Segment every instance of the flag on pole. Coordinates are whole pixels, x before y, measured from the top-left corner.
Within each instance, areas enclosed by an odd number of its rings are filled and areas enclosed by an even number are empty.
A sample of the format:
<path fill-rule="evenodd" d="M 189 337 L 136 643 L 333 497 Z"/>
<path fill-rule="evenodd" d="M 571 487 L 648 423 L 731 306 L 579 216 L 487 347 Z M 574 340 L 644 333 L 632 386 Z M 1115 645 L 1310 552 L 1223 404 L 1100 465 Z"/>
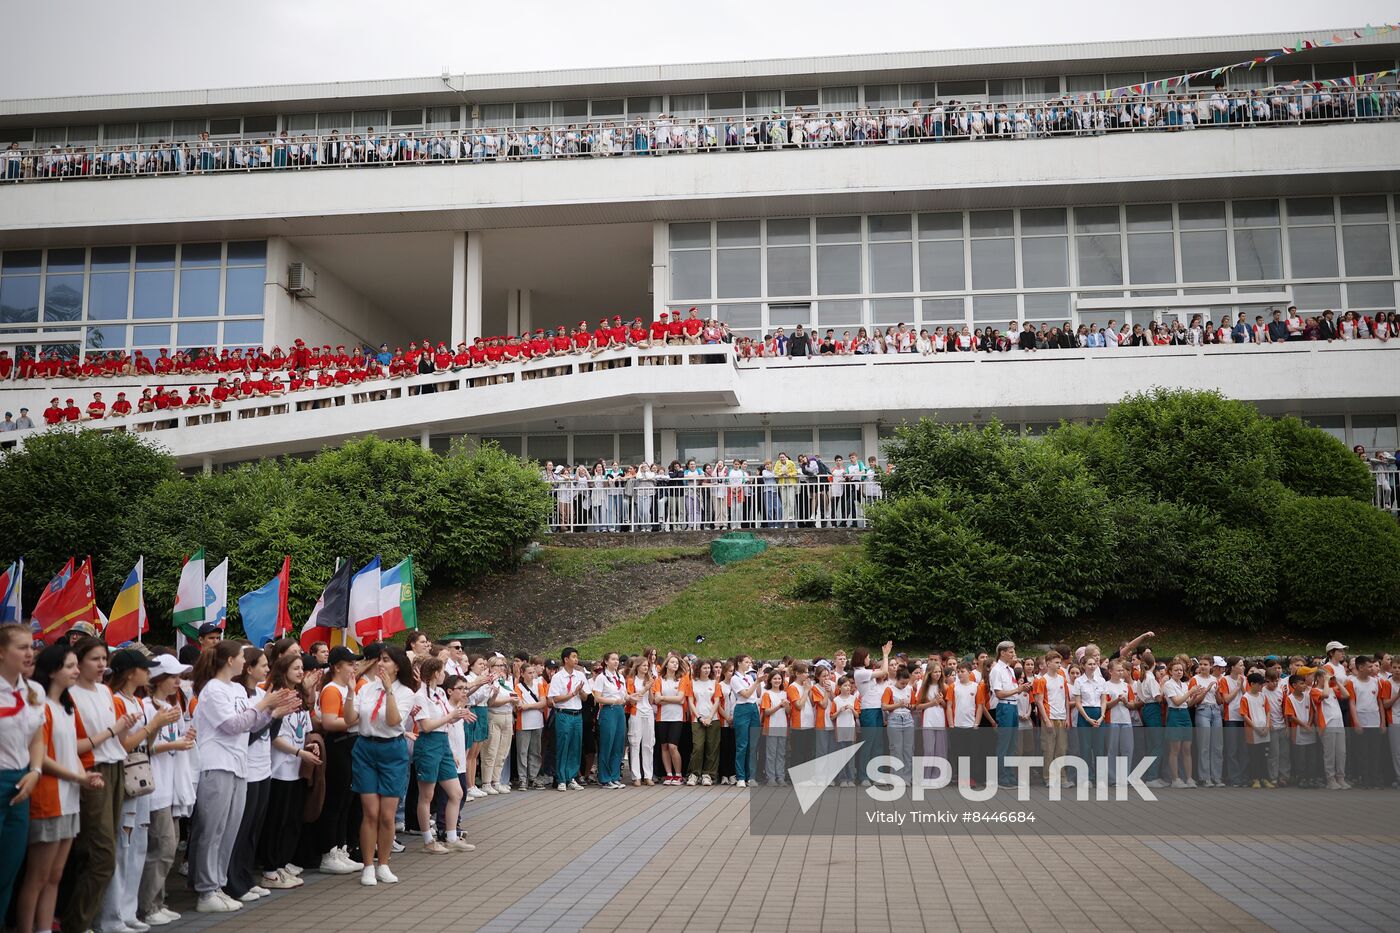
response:
<path fill-rule="evenodd" d="M 226 628 L 227 598 L 228 559 L 226 558 L 207 575 L 204 586 L 204 623 L 217 623 L 221 629 Z"/>
<path fill-rule="evenodd" d="M 377 556 L 353 575 L 349 597 L 348 631 L 352 631 L 358 642 L 364 644 L 379 640 L 381 628 L 380 597 L 380 560 Z"/>
<path fill-rule="evenodd" d="M 338 561 L 337 567 L 301 631 L 299 640 L 303 649 L 308 650 L 315 641 L 330 642 L 334 630 L 345 630 L 348 624 L 351 583 L 351 564 L 347 561 Z"/>
<path fill-rule="evenodd" d="M 103 631 L 104 639 L 109 646 L 116 646 L 128 641 L 139 640 L 141 635 L 149 629 L 143 591 L 144 557 L 141 557 L 128 576 L 114 603 L 113 610 Z"/>
<path fill-rule="evenodd" d="M 32 621 L 36 626 L 36 636 L 39 641 L 51 643 L 64 634 L 77 622 L 84 621 L 95 625 L 99 615 L 96 605 L 90 557 L 75 571 L 74 559 L 70 558 L 62 571 L 51 582 L 40 597 L 33 610 Z"/>
<path fill-rule="evenodd" d="M 380 582 L 379 607 L 383 637 L 387 637 L 398 632 L 417 628 L 416 605 L 413 583 L 412 559 L 411 555 L 394 567 L 381 573 Z"/>
<path fill-rule="evenodd" d="M 0 623 L 19 623 L 23 620 L 22 605 L 22 589 L 24 562 L 22 558 L 11 564 L 0 578 Z"/>
<path fill-rule="evenodd" d="M 288 608 L 290 557 L 285 555 L 282 567 L 275 577 L 262 587 L 239 598 L 238 603 L 242 624 L 249 641 L 255 646 L 260 647 L 282 634 L 291 630 L 291 622 Z"/>
<path fill-rule="evenodd" d="M 205 622 L 205 554 L 202 546 L 192 555 L 186 558 L 181 571 L 172 618 L 173 625 L 190 638 L 197 638 L 198 628 Z"/>

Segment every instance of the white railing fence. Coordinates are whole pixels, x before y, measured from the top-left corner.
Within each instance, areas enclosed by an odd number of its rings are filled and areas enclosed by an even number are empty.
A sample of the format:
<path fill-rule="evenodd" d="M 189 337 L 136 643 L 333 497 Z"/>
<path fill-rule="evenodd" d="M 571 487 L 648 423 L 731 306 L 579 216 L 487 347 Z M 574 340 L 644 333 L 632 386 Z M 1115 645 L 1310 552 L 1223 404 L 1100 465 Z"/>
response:
<path fill-rule="evenodd" d="M 882 496 L 879 479 L 867 473 L 807 475 L 781 481 L 775 476 L 670 476 L 664 471 L 611 471 L 581 475 L 577 470 L 547 473 L 554 500 L 554 510 L 549 525 L 552 532 L 663 532 L 798 528 L 865 528 L 867 503 Z"/>
<path fill-rule="evenodd" d="M 1400 468 L 1393 464 L 1386 466 L 1372 464 L 1371 469 L 1375 483 L 1373 503 L 1377 508 L 1388 511 L 1400 519 Z"/>

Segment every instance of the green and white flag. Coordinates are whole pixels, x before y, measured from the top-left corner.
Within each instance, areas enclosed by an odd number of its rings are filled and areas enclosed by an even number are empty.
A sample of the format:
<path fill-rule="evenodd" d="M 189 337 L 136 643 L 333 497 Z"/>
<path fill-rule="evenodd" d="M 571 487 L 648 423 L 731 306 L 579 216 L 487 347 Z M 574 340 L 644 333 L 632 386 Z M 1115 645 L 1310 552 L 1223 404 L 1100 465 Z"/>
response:
<path fill-rule="evenodd" d="M 206 615 L 205 590 L 205 553 L 202 547 L 184 561 L 177 591 L 172 620 L 175 627 L 191 639 L 197 637 L 199 627 L 204 623 Z"/>

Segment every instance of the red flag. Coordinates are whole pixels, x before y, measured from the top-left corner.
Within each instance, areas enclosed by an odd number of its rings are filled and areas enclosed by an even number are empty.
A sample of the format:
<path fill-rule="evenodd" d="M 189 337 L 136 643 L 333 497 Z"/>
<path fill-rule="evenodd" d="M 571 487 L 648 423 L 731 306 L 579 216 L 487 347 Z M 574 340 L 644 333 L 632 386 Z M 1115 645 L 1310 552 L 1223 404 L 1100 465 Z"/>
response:
<path fill-rule="evenodd" d="M 279 638 L 292 632 L 292 622 L 289 611 L 288 602 L 290 587 L 290 556 L 287 555 L 277 578 L 279 582 L 280 598 L 276 627 L 274 635 Z"/>
<path fill-rule="evenodd" d="M 90 557 L 74 572 L 74 561 L 71 557 L 63 569 L 50 583 L 35 605 L 32 615 L 37 640 L 49 645 L 66 633 L 76 622 L 85 621 L 96 626 L 97 615 Z"/>

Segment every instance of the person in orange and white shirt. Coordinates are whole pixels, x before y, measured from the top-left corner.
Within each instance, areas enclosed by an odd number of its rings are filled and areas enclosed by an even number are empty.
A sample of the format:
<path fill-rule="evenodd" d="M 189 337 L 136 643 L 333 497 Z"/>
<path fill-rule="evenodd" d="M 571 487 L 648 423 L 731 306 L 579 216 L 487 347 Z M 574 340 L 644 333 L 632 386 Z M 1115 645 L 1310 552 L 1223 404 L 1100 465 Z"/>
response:
<path fill-rule="evenodd" d="M 1286 682 L 1282 675 L 1282 666 L 1276 659 L 1268 663 L 1264 672 L 1265 682 L 1262 693 L 1268 702 L 1270 725 L 1270 748 L 1268 756 L 1268 778 L 1278 786 L 1285 786 L 1289 783 L 1291 771 L 1290 762 L 1289 734 L 1283 708 L 1287 689 Z"/>
<path fill-rule="evenodd" d="M 1311 684 L 1316 668 L 1300 667 L 1289 676 L 1283 702 L 1285 721 L 1290 734 L 1290 769 L 1293 785 L 1303 788 L 1319 786 L 1318 776 L 1320 772 L 1320 744 L 1318 740 L 1311 695 Z"/>
<path fill-rule="evenodd" d="M 692 730 L 691 769 L 686 783 L 690 786 L 711 786 L 719 781 L 719 762 L 722 727 L 723 692 L 720 683 L 718 661 L 698 660 L 690 677 L 684 683 L 688 714 Z"/>
<path fill-rule="evenodd" d="M 966 730 L 976 729 L 985 709 L 981 684 L 973 678 L 973 662 L 963 660 L 957 664 L 956 680 L 945 688 L 945 702 L 952 731 L 950 735 L 950 753 L 954 762 L 965 753 L 971 753 L 972 734 Z M 958 775 L 960 786 L 967 786 L 972 783 L 970 772 Z"/>
<path fill-rule="evenodd" d="M 1227 786 L 1242 787 L 1247 781 L 1247 759 L 1246 742 L 1238 721 L 1232 717 L 1239 698 L 1245 691 L 1247 685 L 1244 658 L 1232 656 L 1225 659 L 1225 672 L 1219 676 L 1216 687 L 1222 716 L 1223 738 L 1223 777 Z"/>
<path fill-rule="evenodd" d="M 1068 754 L 1068 718 L 1071 707 L 1069 678 L 1061 667 L 1063 659 L 1057 651 L 1051 650 L 1044 657 L 1046 668 L 1045 673 L 1035 678 L 1031 695 L 1039 711 L 1042 728 L 1043 777 L 1047 787 L 1051 783 L 1052 763 Z M 1070 786 L 1070 780 L 1062 774 L 1060 779 L 1064 787 Z"/>
<path fill-rule="evenodd" d="M 771 786 L 786 784 L 786 766 L 789 720 L 792 704 L 787 692 L 786 676 L 782 671 L 772 670 L 764 680 L 762 695 L 759 702 L 759 712 L 764 743 L 764 761 L 765 783 Z"/>
<path fill-rule="evenodd" d="M 653 785 L 654 752 L 656 737 L 656 710 L 652 700 L 653 688 L 652 665 L 645 656 L 638 656 L 629 660 L 629 673 L 626 679 L 628 724 L 629 766 L 633 786 Z"/>
<path fill-rule="evenodd" d="M 881 707 L 886 719 L 886 733 L 889 749 L 888 753 L 898 761 L 897 775 L 908 784 L 913 780 L 913 767 L 915 724 L 913 713 L 914 693 L 909 666 L 901 664 L 896 668 L 893 679 L 886 687 L 882 696 Z"/>
<path fill-rule="evenodd" d="M 350 788 L 353 748 L 357 738 L 358 715 L 353 694 L 359 656 L 346 647 L 339 645 L 329 649 L 326 681 L 320 690 L 318 700 L 320 730 L 326 741 L 325 796 L 321 814 L 312 831 L 322 857 L 317 869 L 323 874 L 349 874 L 363 869 L 363 864 L 349 858 L 350 839 L 348 815 L 352 799 Z"/>
<path fill-rule="evenodd" d="M 592 680 L 592 693 L 598 708 L 598 742 L 597 763 L 599 784 L 606 789 L 618 789 L 624 786 L 620 780 L 622 760 L 624 754 L 626 731 L 624 708 L 627 702 L 626 680 L 619 668 L 620 660 L 617 652 L 607 652 L 602 656 L 603 668 Z"/>
<path fill-rule="evenodd" d="M 515 736 L 516 764 L 515 771 L 519 790 L 542 786 L 539 780 L 542 761 L 545 718 L 548 704 L 546 696 L 547 686 L 542 677 L 543 663 L 540 658 L 531 657 L 516 682 L 515 689 L 520 702 L 517 706 Z"/>
<path fill-rule="evenodd" d="M 1131 765 L 1133 750 L 1132 710 L 1138 703 L 1132 683 L 1124 678 L 1125 668 L 1124 663 L 1119 657 L 1108 661 L 1109 679 L 1104 683 L 1102 692 L 1103 714 L 1107 731 L 1106 751 L 1108 758 L 1109 774 L 1100 778 L 1120 788 L 1126 784 L 1126 774 Z"/>
<path fill-rule="evenodd" d="M 1394 658 L 1389 654 L 1382 654 L 1380 658 L 1380 675 L 1381 681 L 1378 694 L 1388 735 L 1393 771 L 1397 778 L 1397 784 L 1400 784 L 1400 728 L 1396 728 L 1397 703 L 1400 703 L 1400 665 L 1395 664 Z"/>
<path fill-rule="evenodd" d="M 1351 724 L 1342 703 L 1343 698 L 1347 696 L 1343 681 L 1339 681 L 1328 666 L 1315 670 L 1314 686 L 1311 693 L 1314 722 L 1317 728 L 1322 749 L 1323 769 L 1327 790 L 1351 789 L 1345 779 L 1346 761 L 1346 727 Z"/>
<path fill-rule="evenodd" d="M 1386 770 L 1386 739 L 1383 733 L 1386 726 L 1381 705 L 1378 665 L 1371 656 L 1361 655 L 1354 659 L 1355 673 L 1345 680 L 1345 689 L 1350 701 L 1352 725 L 1355 733 L 1352 752 L 1355 757 L 1354 770 L 1360 786 L 1375 788 L 1388 786 L 1389 780 Z"/>
<path fill-rule="evenodd" d="M 67 642 L 60 642 L 42 651 L 36 660 L 33 682 L 47 694 L 40 719 L 45 761 L 43 772 L 31 796 L 26 875 L 16 897 L 16 930 L 52 930 L 60 877 L 79 828 L 80 790 L 103 788 L 102 775 L 86 770 L 79 757 L 75 710 L 68 692 L 79 676 L 77 656 Z M 29 715 L 28 705 L 20 715 Z"/>
<path fill-rule="evenodd" d="M 685 685 L 688 675 L 684 668 L 684 662 L 678 655 L 669 654 L 663 663 L 660 675 L 653 682 L 653 701 L 657 707 L 657 738 L 661 747 L 662 763 L 666 770 L 665 785 L 678 786 L 683 783 L 681 759 L 679 745 L 684 728 L 687 699 Z"/>
<path fill-rule="evenodd" d="M 1204 657 L 1199 661 L 1196 674 L 1187 682 L 1188 689 L 1204 689 L 1197 707 L 1195 723 L 1198 754 L 1197 770 L 1200 775 L 1200 785 L 1204 787 L 1223 787 L 1223 758 L 1224 752 L 1223 719 L 1220 705 L 1219 680 L 1225 669 L 1225 660 L 1217 655 L 1208 662 Z"/>
<path fill-rule="evenodd" d="M 817 664 L 811 676 L 812 684 L 809 693 L 809 700 L 813 707 L 813 723 L 815 751 L 818 757 L 830 753 L 834 748 L 834 733 L 833 726 L 829 713 L 830 699 L 835 696 L 838 678 L 832 669 L 829 662 L 822 661 Z"/>
<path fill-rule="evenodd" d="M 1239 721 L 1248 755 L 1248 777 L 1251 787 L 1258 789 L 1262 787 L 1275 788 L 1275 784 L 1268 776 L 1267 752 L 1270 746 L 1269 700 L 1264 694 L 1265 676 L 1255 670 L 1246 676 L 1246 689 L 1237 699 L 1232 710 L 1232 721 Z"/>
<path fill-rule="evenodd" d="M 829 701 L 828 716 L 833 725 L 835 747 L 839 749 L 848 747 L 856 741 L 857 729 L 861 713 L 861 700 L 855 688 L 855 682 L 852 676 L 846 675 L 839 678 L 836 692 Z M 843 766 L 839 779 L 839 786 L 850 787 L 854 782 L 854 755 Z"/>

